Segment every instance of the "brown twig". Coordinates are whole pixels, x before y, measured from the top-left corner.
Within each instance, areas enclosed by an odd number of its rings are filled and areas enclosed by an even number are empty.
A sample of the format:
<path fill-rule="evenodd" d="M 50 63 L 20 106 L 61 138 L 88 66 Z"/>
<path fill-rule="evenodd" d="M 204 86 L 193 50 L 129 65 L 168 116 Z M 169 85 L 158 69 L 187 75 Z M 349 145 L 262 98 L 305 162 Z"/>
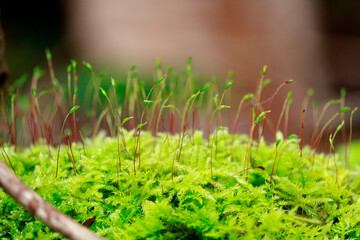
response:
<path fill-rule="evenodd" d="M 4 163 L 0 161 L 0 185 L 7 194 L 8 194 L 33 215 L 39 219 L 52 229 L 57 232 L 61 234 L 65 237 L 70 239 L 87 240 L 92 240 L 103 239 L 97 236 L 86 228 L 69 217 L 54 208 L 36 193 L 25 185 Z"/>

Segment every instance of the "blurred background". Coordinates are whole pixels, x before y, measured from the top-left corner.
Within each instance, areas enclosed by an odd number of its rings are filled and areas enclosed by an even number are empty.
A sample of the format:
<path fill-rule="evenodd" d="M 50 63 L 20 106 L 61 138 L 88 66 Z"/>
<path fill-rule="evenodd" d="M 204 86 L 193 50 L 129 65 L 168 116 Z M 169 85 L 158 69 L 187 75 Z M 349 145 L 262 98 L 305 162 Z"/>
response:
<path fill-rule="evenodd" d="M 172 66 L 177 72 L 185 68 L 187 56 L 193 56 L 193 71 L 197 73 L 203 81 L 208 81 L 211 76 L 216 76 L 225 86 L 228 69 L 236 72 L 231 104 L 237 106 L 244 93 L 254 92 L 259 79 L 259 72 L 265 64 L 269 65 L 267 77 L 273 81 L 265 90 L 264 96 L 270 96 L 281 83 L 293 78 L 297 82 L 284 87 L 274 101 L 274 112 L 278 114 L 288 91 L 292 91 L 294 102 L 291 110 L 289 132 L 299 132 L 302 110 L 302 103 L 308 89 L 313 88 L 320 105 L 332 98 L 338 98 L 341 86 L 347 88 L 346 105 L 353 107 L 360 104 L 360 0 L 294 0 L 290 1 L 276 0 L 239 1 L 235 0 L 220 1 L 164 0 L 143 0 L 135 1 L 97 0 L 10 1 L 0 0 L 1 20 L 5 37 L 5 62 L 1 62 L 2 70 L 8 72 L 8 81 L 13 81 L 25 73 L 31 74 L 36 64 L 46 68 L 44 49 L 49 48 L 53 54 L 55 71 L 60 81 L 66 83 L 66 67 L 70 59 L 85 60 L 91 63 L 94 68 L 120 78 L 126 74 L 131 65 L 136 65 L 141 77 L 152 76 L 156 58 L 160 58 L 165 66 Z M 359 117 L 355 121 L 359 124 Z"/>

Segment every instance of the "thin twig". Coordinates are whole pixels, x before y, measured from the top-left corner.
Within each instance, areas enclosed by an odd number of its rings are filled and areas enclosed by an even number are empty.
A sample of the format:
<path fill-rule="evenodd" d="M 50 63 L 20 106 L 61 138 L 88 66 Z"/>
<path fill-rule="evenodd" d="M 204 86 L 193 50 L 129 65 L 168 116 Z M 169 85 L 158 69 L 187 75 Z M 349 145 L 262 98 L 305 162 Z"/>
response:
<path fill-rule="evenodd" d="M 0 161 L 0 187 L 8 194 L 28 211 L 43 222 L 52 229 L 67 238 L 77 240 L 97 240 L 102 238 L 97 236 L 85 227 L 75 221 L 66 215 L 62 213 L 54 208 L 36 193 L 25 185 L 4 163 Z"/>

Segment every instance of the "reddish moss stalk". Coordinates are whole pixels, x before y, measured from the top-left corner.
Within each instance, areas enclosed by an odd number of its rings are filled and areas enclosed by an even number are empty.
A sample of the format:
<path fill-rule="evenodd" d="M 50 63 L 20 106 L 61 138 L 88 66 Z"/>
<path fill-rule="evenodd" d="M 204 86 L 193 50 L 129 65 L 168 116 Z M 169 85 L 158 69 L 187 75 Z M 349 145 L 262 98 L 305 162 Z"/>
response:
<path fill-rule="evenodd" d="M 303 109 L 302 116 L 301 126 L 300 139 L 301 137 L 300 146 L 300 158 L 302 158 L 302 154 L 304 142 L 304 125 L 305 113 L 305 109 Z"/>

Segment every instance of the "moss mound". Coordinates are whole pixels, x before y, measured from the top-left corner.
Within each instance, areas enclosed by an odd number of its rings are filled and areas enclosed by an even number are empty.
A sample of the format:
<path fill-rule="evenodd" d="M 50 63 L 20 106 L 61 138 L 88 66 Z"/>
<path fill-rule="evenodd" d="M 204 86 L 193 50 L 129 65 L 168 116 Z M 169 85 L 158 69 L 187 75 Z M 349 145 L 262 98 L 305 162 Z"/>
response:
<path fill-rule="evenodd" d="M 136 155 L 136 175 L 134 175 L 133 158 L 135 140 L 133 131 L 125 132 L 125 136 L 129 157 L 123 149 L 121 153 L 121 170 L 118 165 L 117 139 L 106 137 L 103 133 L 91 140 L 87 138 L 84 151 L 82 144 L 73 144 L 71 150 L 66 146 L 61 147 L 58 178 L 55 178 L 57 149 L 50 148 L 41 142 L 28 148 L 20 149 L 15 153 L 13 147 L 4 147 L 11 160 L 16 172 L 25 183 L 31 187 L 55 207 L 81 223 L 95 216 L 96 220 L 89 228 L 99 235 L 111 239 L 310 239 L 360 239 L 360 179 L 355 170 L 359 170 L 358 165 L 353 166 L 352 171 L 346 170 L 342 161 L 337 158 L 338 178 L 337 184 L 333 157 L 321 154 L 312 154 L 308 148 L 304 148 L 302 159 L 297 145 L 290 142 L 295 140 L 282 140 L 282 145 L 267 144 L 263 141 L 252 145 L 250 160 L 252 166 L 262 166 L 265 170 L 254 168 L 209 187 L 216 182 L 243 170 L 248 143 L 247 136 L 237 135 L 233 136 L 224 131 L 218 132 L 216 153 L 211 154 L 211 145 L 199 131 L 185 137 L 180 162 L 176 157 L 179 136 L 161 134 L 156 138 L 146 131 L 141 134 L 141 164 L 139 169 L 139 159 Z M 11 198 L 0 191 L 0 209 L 1 213 L 0 226 L 0 237 L 4 239 L 60 239 L 60 235 L 53 232 L 23 209 Z M 76 177 L 68 153 L 74 155 L 76 170 Z M 211 157 L 213 164 L 213 180 L 211 176 Z M 269 185 L 273 165 L 275 172 Z M 276 150 L 278 151 L 274 165 Z"/>

